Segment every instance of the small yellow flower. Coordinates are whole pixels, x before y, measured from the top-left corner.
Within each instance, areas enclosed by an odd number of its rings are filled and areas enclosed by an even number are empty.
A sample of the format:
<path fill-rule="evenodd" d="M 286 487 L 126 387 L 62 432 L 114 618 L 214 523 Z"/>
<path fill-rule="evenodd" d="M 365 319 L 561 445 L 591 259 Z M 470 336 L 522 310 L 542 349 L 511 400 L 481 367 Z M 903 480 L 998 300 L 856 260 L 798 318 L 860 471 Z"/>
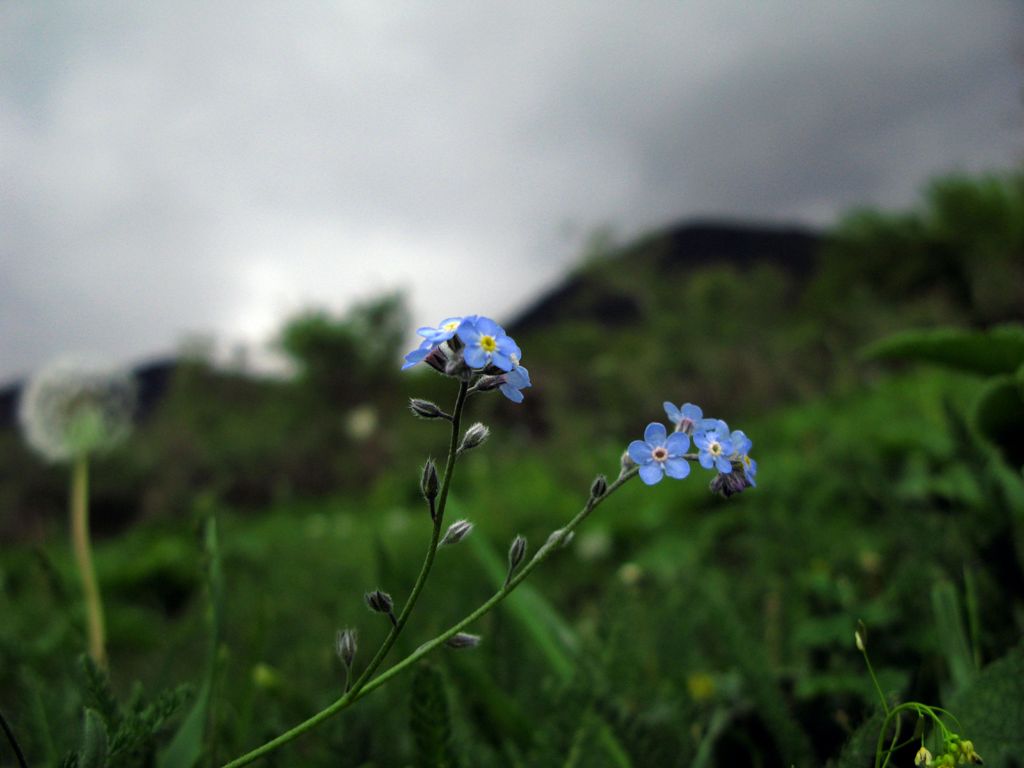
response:
<path fill-rule="evenodd" d="M 915 766 L 932 766 L 932 755 L 928 749 L 922 745 L 915 757 L 914 762 Z"/>
<path fill-rule="evenodd" d="M 714 696 L 716 689 L 716 685 L 712 676 L 705 673 L 692 673 L 687 678 L 687 686 L 689 694 L 694 701 L 705 701 Z"/>

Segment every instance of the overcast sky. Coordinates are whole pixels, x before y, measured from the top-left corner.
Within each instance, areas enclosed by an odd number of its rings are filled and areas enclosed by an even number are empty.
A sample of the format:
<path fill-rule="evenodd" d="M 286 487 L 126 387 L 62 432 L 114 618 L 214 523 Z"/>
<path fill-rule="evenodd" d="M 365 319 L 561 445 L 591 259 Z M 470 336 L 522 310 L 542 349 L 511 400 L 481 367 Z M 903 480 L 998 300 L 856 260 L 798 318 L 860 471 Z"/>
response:
<path fill-rule="evenodd" d="M 1010 169 L 1024 158 L 1024 6 L 1013 1 L 779 2 L 557 0 L 388 2 L 65 2 L 0 2 L 0 382 L 25 374 L 59 353 L 88 350 L 128 364 L 171 350 L 188 334 L 209 333 L 226 343 L 263 341 L 295 310 L 317 304 L 337 310 L 388 288 L 408 291 L 417 325 L 466 311 L 508 318 L 571 267 L 587 234 L 607 225 L 624 238 L 650 227 L 706 215 L 826 224 L 851 204 L 908 205 L 927 178 L 949 170 Z"/>

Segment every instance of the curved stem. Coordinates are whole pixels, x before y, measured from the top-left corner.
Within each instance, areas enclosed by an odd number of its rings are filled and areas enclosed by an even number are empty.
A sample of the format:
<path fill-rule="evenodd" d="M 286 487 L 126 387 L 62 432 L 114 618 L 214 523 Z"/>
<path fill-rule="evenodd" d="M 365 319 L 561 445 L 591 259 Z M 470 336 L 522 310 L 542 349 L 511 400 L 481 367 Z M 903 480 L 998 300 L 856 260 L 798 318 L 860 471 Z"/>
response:
<path fill-rule="evenodd" d="M 107 660 L 105 648 L 105 628 L 103 608 L 92 558 L 89 531 L 88 509 L 89 481 L 87 456 L 82 455 L 75 458 L 72 470 L 71 495 L 71 522 L 73 546 L 77 567 L 79 571 L 87 613 L 89 654 L 98 667 L 107 669 Z"/>
<path fill-rule="evenodd" d="M 223 768 L 233 768 L 247 764 L 291 741 L 348 706 L 358 698 L 360 692 L 386 657 L 409 618 L 426 582 L 438 548 L 441 529 L 452 477 L 457 459 L 460 424 L 468 390 L 468 382 L 462 380 L 451 418 L 451 434 L 448 456 L 435 507 L 431 501 L 431 516 L 433 520 L 432 535 L 421 570 L 402 610 L 382 644 L 369 664 L 343 695 L 333 703 L 310 718 L 261 746 L 226 764 Z"/>
<path fill-rule="evenodd" d="M 4 732 L 12 748 L 20 768 L 27 768 L 27 762 L 23 753 L 12 731 L 2 713 L 0 713 L 0 727 Z"/>
<path fill-rule="evenodd" d="M 222 768 L 237 768 L 253 761 L 301 735 L 338 712 L 345 709 L 407 668 L 494 608 L 502 601 L 536 568 L 549 557 L 552 552 L 559 548 L 560 541 L 553 542 L 549 539 L 514 577 L 488 600 L 467 616 L 417 649 L 387 670 L 368 682 L 359 679 L 360 685 L 321 711 L 299 725 L 258 748 L 226 764 Z M 571 532 L 599 505 L 638 473 L 638 467 L 622 472 L 601 497 L 589 499 L 580 511 L 561 529 L 563 537 Z M 447 487 L 444 483 L 438 517 L 442 516 Z M 692 461 L 696 460 L 696 454 L 687 454 L 686 458 Z"/>

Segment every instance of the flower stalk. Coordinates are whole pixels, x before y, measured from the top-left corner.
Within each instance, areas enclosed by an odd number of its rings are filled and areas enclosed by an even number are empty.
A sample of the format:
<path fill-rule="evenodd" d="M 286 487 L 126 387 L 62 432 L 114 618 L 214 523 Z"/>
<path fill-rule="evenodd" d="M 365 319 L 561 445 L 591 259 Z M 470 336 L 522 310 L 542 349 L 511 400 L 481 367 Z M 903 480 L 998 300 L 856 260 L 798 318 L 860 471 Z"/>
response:
<path fill-rule="evenodd" d="M 107 669 L 104 612 L 92 557 L 89 530 L 89 483 L 88 458 L 84 453 L 75 458 L 72 467 L 70 512 L 73 550 L 82 586 L 86 609 L 88 642 L 88 654 L 101 669 Z"/>

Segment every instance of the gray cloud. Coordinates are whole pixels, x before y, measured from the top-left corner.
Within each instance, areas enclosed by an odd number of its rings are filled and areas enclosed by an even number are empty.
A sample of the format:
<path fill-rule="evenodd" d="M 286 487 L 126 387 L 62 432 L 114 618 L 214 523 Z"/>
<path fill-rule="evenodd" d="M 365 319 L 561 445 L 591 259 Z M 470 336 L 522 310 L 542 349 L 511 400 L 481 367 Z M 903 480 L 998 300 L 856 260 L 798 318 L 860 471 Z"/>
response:
<path fill-rule="evenodd" d="M 906 205 L 926 178 L 944 170 L 1006 167 L 1020 159 L 1020 9 L 1006 2 L 676 3 L 561 2 L 315 3 L 38 4 L 26 1 L 0 7 L 0 380 L 29 370 L 61 350 L 88 348 L 125 360 L 170 349 L 186 331 L 208 330 L 228 339 L 261 340 L 289 313 L 312 302 L 336 307 L 390 287 L 409 289 L 419 323 L 464 310 L 508 315 L 569 266 L 582 234 L 607 223 L 626 234 L 696 213 L 826 222 L 855 202 Z"/>

